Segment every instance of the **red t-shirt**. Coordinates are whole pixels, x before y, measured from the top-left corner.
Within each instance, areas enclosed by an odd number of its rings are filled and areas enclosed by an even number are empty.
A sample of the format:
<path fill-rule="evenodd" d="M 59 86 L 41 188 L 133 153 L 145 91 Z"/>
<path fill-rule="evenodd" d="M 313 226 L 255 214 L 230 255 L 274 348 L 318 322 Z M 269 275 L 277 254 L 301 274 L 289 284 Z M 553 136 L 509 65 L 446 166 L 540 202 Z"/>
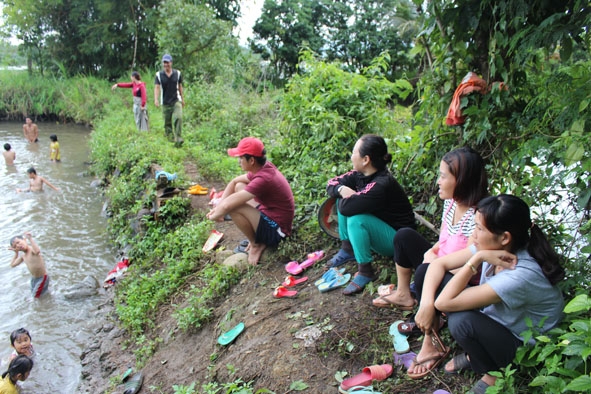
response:
<path fill-rule="evenodd" d="M 278 169 L 268 161 L 260 170 L 255 173 L 250 172 L 246 175 L 250 181 L 244 189 L 255 196 L 255 201 L 261 205 L 257 206 L 259 210 L 277 223 L 280 227 L 283 233 L 287 235 L 291 233 L 293 220 L 295 213 L 295 206 L 293 194 L 290 186 L 286 179 Z"/>

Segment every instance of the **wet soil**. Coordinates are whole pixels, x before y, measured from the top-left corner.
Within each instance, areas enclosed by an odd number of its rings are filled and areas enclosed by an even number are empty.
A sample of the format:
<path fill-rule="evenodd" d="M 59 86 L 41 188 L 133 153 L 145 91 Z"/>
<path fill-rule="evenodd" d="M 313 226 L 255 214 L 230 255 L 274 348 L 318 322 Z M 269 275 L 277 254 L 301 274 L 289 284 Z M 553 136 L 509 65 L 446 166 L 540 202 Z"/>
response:
<path fill-rule="evenodd" d="M 287 276 L 283 262 L 273 261 L 273 254 L 265 252 L 262 261 L 256 268 L 245 271 L 244 277 L 215 307 L 214 316 L 208 324 L 188 332 L 180 331 L 172 314 L 174 305 L 166 305 L 161 308 L 156 319 L 156 328 L 145 335 L 150 338 L 161 338 L 156 351 L 143 369 L 144 383 L 140 393 L 174 393 L 173 385 L 188 386 L 195 381 L 198 394 L 202 383 L 213 382 L 227 383 L 240 379 L 246 382 L 252 381 L 255 388 L 266 388 L 276 393 L 338 393 L 338 383 L 335 376 L 343 372 L 350 376 L 360 373 L 364 366 L 394 362 L 392 339 L 388 332 L 389 327 L 394 321 L 407 318 L 408 312 L 376 308 L 371 305 L 372 295 L 367 291 L 357 296 L 344 296 L 339 289 L 321 294 L 313 284 L 323 273 L 323 263 L 319 263 L 305 272 L 309 279 L 295 288 L 298 293 L 294 298 L 273 298 L 273 291 Z M 126 332 L 118 327 L 112 300 L 108 299 L 98 311 L 104 318 L 104 323 L 96 329 L 95 341 L 81 355 L 83 370 L 79 393 L 123 393 L 117 385 L 122 374 L 129 368 L 135 366 L 134 348 Z M 395 367 L 393 375 L 384 382 L 374 382 L 374 389 L 384 393 L 431 393 L 437 389 L 444 389 L 451 393 L 464 393 L 476 379 L 473 375 L 445 375 L 441 369 L 422 380 L 412 381 L 406 375 L 403 367 Z M 225 234 L 221 244 L 231 251 L 244 237 L 229 221 L 216 223 L 216 228 Z M 240 322 L 245 323 L 245 330 L 232 344 L 223 347 L 217 343 L 217 338 Z M 207 211 L 207 196 L 191 196 L 193 209 Z M 186 171 L 202 184 L 222 190 L 223 185 L 198 179 L 195 169 L 189 164 Z M 307 341 L 296 338 L 305 327 L 321 336 Z M 420 336 L 410 336 L 411 350 L 418 353 L 420 346 Z M 328 257 L 336 251 L 336 243 L 325 235 Z M 183 304 L 183 290 L 171 304 Z M 378 270 L 391 263 L 386 261 L 376 264 Z M 346 271 L 353 274 L 357 268 L 349 264 Z M 301 261 L 306 256 L 293 256 Z M 444 333 L 444 341 L 451 343 Z"/>

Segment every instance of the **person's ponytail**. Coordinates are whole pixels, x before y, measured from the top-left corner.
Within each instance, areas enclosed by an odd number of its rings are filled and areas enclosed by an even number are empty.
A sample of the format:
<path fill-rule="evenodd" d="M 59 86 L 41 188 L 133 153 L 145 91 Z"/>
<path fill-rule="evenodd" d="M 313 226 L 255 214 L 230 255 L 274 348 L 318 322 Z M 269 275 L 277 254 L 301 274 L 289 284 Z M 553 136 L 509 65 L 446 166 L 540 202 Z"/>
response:
<path fill-rule="evenodd" d="M 552 285 L 553 285 L 564 279 L 565 273 L 564 269 L 560 264 L 560 257 L 550 245 L 545 235 L 540 228 L 535 224 L 533 224 L 530 230 L 531 234 L 527 248 L 529 253 L 539 264 L 544 274 Z"/>

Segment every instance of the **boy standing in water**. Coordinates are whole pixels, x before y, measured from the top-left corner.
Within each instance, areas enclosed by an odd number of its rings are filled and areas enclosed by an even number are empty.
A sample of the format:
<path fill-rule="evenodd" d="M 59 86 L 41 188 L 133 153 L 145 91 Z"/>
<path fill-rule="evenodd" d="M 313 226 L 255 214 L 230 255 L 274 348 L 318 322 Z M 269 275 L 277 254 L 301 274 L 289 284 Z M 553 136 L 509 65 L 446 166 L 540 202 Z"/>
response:
<path fill-rule="evenodd" d="M 31 280 L 31 289 L 34 297 L 39 298 L 42 294 L 46 292 L 49 286 L 49 277 L 47 274 L 45 263 L 40 251 L 39 247 L 33 239 L 31 233 L 25 231 L 24 236 L 16 236 L 11 239 L 9 250 L 13 250 L 15 254 L 10 264 L 11 267 L 15 267 L 24 262 L 33 277 Z"/>
<path fill-rule="evenodd" d="M 15 151 L 11 150 L 11 146 L 9 143 L 5 143 L 4 146 L 5 151 L 3 153 L 4 158 L 7 166 L 13 166 L 15 161 L 16 155 Z"/>
<path fill-rule="evenodd" d="M 37 175 L 35 168 L 33 166 L 27 170 L 30 180 L 30 185 L 28 189 L 23 189 L 17 188 L 16 191 L 19 192 L 39 192 L 43 191 L 43 185 L 44 183 L 56 191 L 59 191 L 59 188 L 57 188 L 48 181 L 42 177 Z"/>
<path fill-rule="evenodd" d="M 39 134 L 38 127 L 35 123 L 33 123 L 30 117 L 27 117 L 23 126 L 23 132 L 26 139 L 29 143 L 34 143 L 38 142 L 38 138 Z"/>

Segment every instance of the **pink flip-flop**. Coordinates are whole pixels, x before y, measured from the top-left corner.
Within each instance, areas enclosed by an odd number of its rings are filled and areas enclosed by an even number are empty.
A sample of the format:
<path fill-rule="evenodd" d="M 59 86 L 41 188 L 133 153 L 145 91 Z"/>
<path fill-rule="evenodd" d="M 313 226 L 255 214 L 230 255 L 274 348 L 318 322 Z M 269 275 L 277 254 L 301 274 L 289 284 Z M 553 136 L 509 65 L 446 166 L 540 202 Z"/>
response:
<path fill-rule="evenodd" d="M 285 268 L 287 272 L 293 275 L 297 275 L 317 262 L 322 260 L 325 256 L 324 251 L 320 250 L 321 251 L 316 251 L 307 255 L 307 259 L 300 264 L 296 261 L 292 261 L 286 264 Z"/>
<path fill-rule="evenodd" d="M 308 277 L 303 277 L 298 279 L 291 275 L 288 275 L 282 284 L 282 286 L 287 287 L 293 287 L 308 280 Z"/>
<path fill-rule="evenodd" d="M 292 298 L 296 296 L 298 292 L 296 291 L 289 290 L 285 287 L 283 286 L 279 286 L 274 290 L 273 295 L 276 298 Z"/>
<path fill-rule="evenodd" d="M 343 380 L 340 385 L 339 390 L 342 393 L 346 393 L 351 387 L 358 386 L 370 386 L 373 380 L 381 381 L 386 379 L 392 374 L 393 370 L 392 365 L 388 364 L 383 364 L 381 365 L 375 365 L 363 368 L 363 372 L 350 378 Z"/>

